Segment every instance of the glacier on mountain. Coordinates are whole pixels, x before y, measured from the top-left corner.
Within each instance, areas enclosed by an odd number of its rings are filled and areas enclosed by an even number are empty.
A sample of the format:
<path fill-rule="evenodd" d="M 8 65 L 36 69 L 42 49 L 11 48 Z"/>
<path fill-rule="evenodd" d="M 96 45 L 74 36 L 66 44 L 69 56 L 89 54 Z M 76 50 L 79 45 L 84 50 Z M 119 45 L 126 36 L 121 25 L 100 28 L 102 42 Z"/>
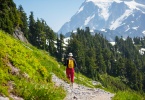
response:
<path fill-rule="evenodd" d="M 58 33 L 62 33 L 65 34 L 69 32 L 72 32 L 78 28 L 85 29 L 85 27 L 88 27 L 95 32 L 99 32 L 101 33 L 111 41 L 113 40 L 113 39 L 116 35 L 119 36 L 127 37 L 128 36 L 132 37 L 139 36 L 144 36 L 145 34 L 144 29 L 145 31 L 145 0 L 85 0 L 82 4 L 77 12 L 71 17 L 70 21 L 65 23 L 58 32 Z"/>

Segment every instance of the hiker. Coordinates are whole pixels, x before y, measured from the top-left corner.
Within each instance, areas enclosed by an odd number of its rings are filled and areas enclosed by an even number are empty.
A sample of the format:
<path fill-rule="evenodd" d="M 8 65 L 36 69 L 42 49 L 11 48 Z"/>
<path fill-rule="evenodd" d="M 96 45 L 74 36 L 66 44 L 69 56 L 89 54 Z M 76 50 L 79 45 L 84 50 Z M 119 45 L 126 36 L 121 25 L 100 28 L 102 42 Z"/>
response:
<path fill-rule="evenodd" d="M 66 68 L 66 72 L 67 78 L 71 81 L 71 85 L 73 88 L 74 76 L 74 72 L 75 72 L 74 68 L 78 66 L 77 65 L 75 59 L 74 60 L 73 55 L 74 54 L 70 53 L 69 52 L 68 57 L 65 62 L 65 66 L 67 66 Z"/>

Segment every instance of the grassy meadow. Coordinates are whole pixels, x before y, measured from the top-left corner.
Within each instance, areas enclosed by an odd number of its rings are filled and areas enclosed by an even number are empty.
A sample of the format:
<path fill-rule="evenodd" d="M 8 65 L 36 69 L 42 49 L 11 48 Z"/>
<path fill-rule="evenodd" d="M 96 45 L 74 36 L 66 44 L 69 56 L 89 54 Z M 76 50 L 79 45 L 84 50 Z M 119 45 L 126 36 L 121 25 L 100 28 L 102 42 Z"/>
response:
<path fill-rule="evenodd" d="M 9 97 L 11 100 L 10 94 L 16 95 L 16 96 L 24 98 L 26 100 L 62 100 L 64 99 L 66 95 L 66 91 L 64 91 L 62 87 L 56 87 L 52 81 L 52 75 L 53 73 L 57 76 L 65 81 L 68 81 L 65 75 L 65 67 L 59 62 L 57 62 L 55 58 L 50 56 L 48 52 L 41 50 L 40 50 L 33 46 L 29 44 L 24 43 L 14 38 L 10 35 L 2 31 L 0 31 L 0 96 Z M 113 93 L 115 93 L 115 98 L 114 96 L 113 100 L 145 100 L 145 98 L 143 94 L 137 93 L 132 91 L 117 78 L 111 77 L 107 75 L 100 75 L 101 84 L 99 85 L 94 85 L 92 84 L 92 80 L 79 73 L 75 73 L 75 82 L 92 88 L 100 88 L 104 89 Z"/>

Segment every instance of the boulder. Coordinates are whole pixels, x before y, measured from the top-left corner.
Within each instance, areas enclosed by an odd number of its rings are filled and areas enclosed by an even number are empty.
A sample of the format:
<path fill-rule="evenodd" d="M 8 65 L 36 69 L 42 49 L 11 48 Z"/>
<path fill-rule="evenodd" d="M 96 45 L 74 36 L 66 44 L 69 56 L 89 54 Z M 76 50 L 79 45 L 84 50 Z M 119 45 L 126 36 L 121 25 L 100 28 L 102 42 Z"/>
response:
<path fill-rule="evenodd" d="M 13 34 L 14 37 L 22 41 L 23 42 L 29 43 L 28 42 L 28 41 L 21 30 L 21 28 L 16 28 Z"/>

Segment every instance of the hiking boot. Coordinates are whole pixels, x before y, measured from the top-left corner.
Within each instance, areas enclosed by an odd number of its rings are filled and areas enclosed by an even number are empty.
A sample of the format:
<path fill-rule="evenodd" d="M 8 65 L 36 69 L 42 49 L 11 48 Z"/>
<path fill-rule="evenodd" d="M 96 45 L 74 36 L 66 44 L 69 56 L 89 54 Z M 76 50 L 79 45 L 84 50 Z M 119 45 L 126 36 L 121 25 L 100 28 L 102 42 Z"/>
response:
<path fill-rule="evenodd" d="M 72 90 L 73 88 L 73 83 L 70 83 L 70 86 Z"/>

